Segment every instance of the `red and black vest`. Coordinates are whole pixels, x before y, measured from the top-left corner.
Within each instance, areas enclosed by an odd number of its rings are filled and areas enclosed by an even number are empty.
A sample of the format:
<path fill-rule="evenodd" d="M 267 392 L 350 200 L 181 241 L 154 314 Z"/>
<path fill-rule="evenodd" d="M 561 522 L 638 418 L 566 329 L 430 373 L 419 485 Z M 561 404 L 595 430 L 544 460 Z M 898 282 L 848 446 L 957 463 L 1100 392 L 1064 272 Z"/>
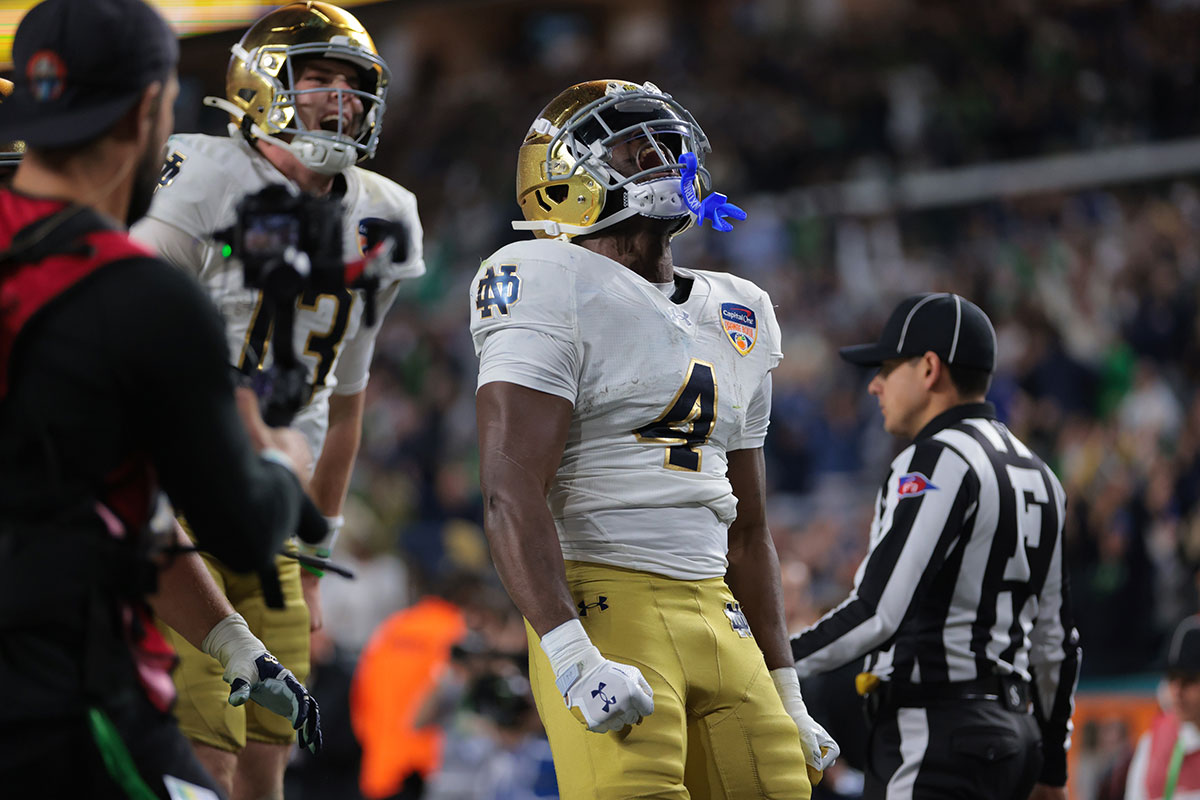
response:
<path fill-rule="evenodd" d="M 0 191 L 0 401 L 6 396 L 8 384 L 8 365 L 21 330 L 42 309 L 69 291 L 90 274 L 115 261 L 133 257 L 153 257 L 151 253 L 131 239 L 126 232 L 111 228 L 92 210 L 57 201 L 23 197 L 10 191 Z"/>
<path fill-rule="evenodd" d="M 52 200 L 32 198 L 6 190 L 0 192 L 0 409 L 13 386 L 10 371 L 19 355 L 23 334 L 30 329 L 29 323 L 106 267 L 125 259 L 154 257 L 152 253 L 89 208 Z M 159 491 L 155 471 L 147 453 L 135 451 L 101 479 L 96 488 L 94 510 L 111 537 L 128 542 L 125 558 L 142 559 L 141 540 Z M 121 603 L 122 629 L 132 652 L 140 683 L 152 701 L 164 712 L 175 695 L 168 675 L 175 656 L 153 623 L 143 599 L 132 596 Z"/>
<path fill-rule="evenodd" d="M 1181 721 L 1177 715 L 1168 713 L 1160 716 L 1152 723 L 1150 734 L 1150 744 L 1145 775 L 1145 795 L 1152 800 L 1158 800 L 1164 797 L 1166 778 L 1173 751 L 1180 733 Z M 1175 796 L 1192 794 L 1200 792 L 1200 750 L 1184 754 L 1175 789 Z"/>
<path fill-rule="evenodd" d="M 152 253 L 88 208 L 69 205 L 61 201 L 32 198 L 9 191 L 0 191 L 0 404 L 10 391 L 10 368 L 19 347 L 21 334 L 38 314 L 75 289 L 89 277 L 110 264 L 124 259 L 153 257 Z M 106 477 L 102 500 L 127 526 L 136 527 L 145 524 L 157 485 L 149 459 L 144 454 L 129 458 Z"/>

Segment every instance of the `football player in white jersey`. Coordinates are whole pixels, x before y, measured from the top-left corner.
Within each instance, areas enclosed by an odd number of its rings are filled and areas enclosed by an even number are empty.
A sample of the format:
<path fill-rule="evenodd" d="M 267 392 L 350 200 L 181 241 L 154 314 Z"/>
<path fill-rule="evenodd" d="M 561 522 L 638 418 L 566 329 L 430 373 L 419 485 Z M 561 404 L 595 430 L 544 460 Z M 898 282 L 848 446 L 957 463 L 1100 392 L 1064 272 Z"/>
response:
<path fill-rule="evenodd" d="M 241 273 L 225 259 L 213 234 L 234 224 L 237 202 L 271 184 L 283 184 L 315 195 L 338 194 L 344 205 L 343 236 L 346 261 L 357 259 L 397 222 L 406 235 L 396 248 L 397 260 L 385 268 L 376 302 L 379 319 L 394 300 L 401 280 L 424 274 L 420 228 L 414 195 L 391 181 L 354 165 L 375 153 L 390 74 L 367 32 L 354 16 L 331 4 L 312 1 L 289 4 L 264 16 L 234 45 L 224 97 L 204 101 L 231 113 L 230 136 L 176 135 L 169 140 L 163 173 L 150 212 L 131 232 L 203 282 L 224 315 L 233 366 L 249 375 L 270 364 L 269 325 L 261 293 L 244 287 Z M 296 303 L 294 350 L 308 370 L 313 393 L 293 423 L 306 437 L 316 459 L 309 491 L 330 522 L 330 537 L 311 552 L 327 558 L 341 522 L 341 510 L 360 440 L 364 395 L 378 324 L 366 325 L 362 291 L 344 290 L 330 294 L 305 293 Z M 175 713 L 202 761 L 235 798 L 282 797 L 282 778 L 293 734 L 285 720 L 253 708 L 234 708 L 225 702 L 229 692 L 217 663 L 172 635 L 182 662 L 175 675 L 180 697 Z M 235 607 L 272 652 L 302 681 L 307 676 L 310 626 L 320 626 L 318 574 L 301 570 L 293 559 L 279 559 L 286 608 L 267 609 L 257 576 L 236 575 L 210 559 L 209 567 Z"/>
<path fill-rule="evenodd" d="M 708 140 L 686 109 L 652 85 L 593 80 L 567 89 L 538 114 L 519 152 L 517 193 L 526 221 L 513 224 L 539 237 L 503 247 L 483 263 L 471 286 L 472 332 L 480 361 L 477 402 L 486 529 L 499 575 L 529 624 L 531 678 L 564 798 L 803 798 L 838 752 L 836 744 L 806 712 L 788 648 L 777 559 L 765 519 L 763 453 L 771 399 L 771 371 L 781 359 L 780 334 L 769 296 L 748 280 L 673 265 L 670 241 L 696 218 L 728 230 L 724 216 L 745 217 L 718 194 L 700 198 Z"/>

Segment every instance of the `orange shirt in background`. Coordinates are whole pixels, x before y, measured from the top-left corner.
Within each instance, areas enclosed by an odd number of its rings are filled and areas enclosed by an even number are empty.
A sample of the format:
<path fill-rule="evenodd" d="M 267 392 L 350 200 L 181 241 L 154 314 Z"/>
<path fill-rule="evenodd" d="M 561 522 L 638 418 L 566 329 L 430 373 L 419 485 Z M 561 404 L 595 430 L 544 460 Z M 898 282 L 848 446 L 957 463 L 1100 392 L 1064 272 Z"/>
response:
<path fill-rule="evenodd" d="M 426 778 L 440 766 L 443 732 L 435 725 L 417 728 L 415 722 L 418 711 L 436 688 L 439 679 L 450 660 L 452 646 L 465 636 L 467 629 L 462 613 L 455 605 L 430 595 L 409 608 L 393 614 L 375 631 L 361 656 L 353 679 L 350 698 L 352 727 L 363 749 L 359 787 L 366 798 L 385 798 L 397 792 L 408 775 L 415 771 Z"/>

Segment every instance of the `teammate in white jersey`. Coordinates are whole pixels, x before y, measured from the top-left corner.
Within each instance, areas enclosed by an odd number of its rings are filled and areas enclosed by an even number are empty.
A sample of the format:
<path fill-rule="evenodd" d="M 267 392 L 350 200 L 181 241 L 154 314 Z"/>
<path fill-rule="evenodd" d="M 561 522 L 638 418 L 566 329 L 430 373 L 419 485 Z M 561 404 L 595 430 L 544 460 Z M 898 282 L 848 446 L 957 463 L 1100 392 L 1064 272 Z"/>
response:
<path fill-rule="evenodd" d="M 300 1 L 260 18 L 234 47 L 227 76 L 226 97 L 205 100 L 231 113 L 230 136 L 176 135 L 169 140 L 163 174 L 149 215 L 133 229 L 134 236 L 153 245 L 165 258 L 199 277 L 224 314 L 233 366 L 249 375 L 270 364 L 270 324 L 261 293 L 244 287 L 241 272 L 226 261 L 213 234 L 232 225 L 239 200 L 273 183 L 317 195 L 336 194 L 344 203 L 343 236 L 345 260 L 357 259 L 398 223 L 405 234 L 384 274 L 376 302 L 379 319 L 393 302 L 401 280 L 424 274 L 420 228 L 414 196 L 392 181 L 353 165 L 375 153 L 390 75 L 367 32 L 352 15 L 328 3 Z M 313 393 L 293 424 L 305 434 L 316 460 L 309 491 L 330 522 L 330 537 L 311 552 L 327 558 L 341 522 L 341 510 L 360 440 L 365 388 L 378 325 L 366 325 L 362 291 L 344 290 L 330 294 L 308 293 L 297 300 L 293 349 L 308 371 Z M 234 798 L 279 797 L 293 731 L 269 715 L 229 706 L 219 664 L 172 635 L 182 661 L 175 677 L 181 698 L 175 712 L 202 761 Z M 294 560 L 279 559 L 286 606 L 282 611 L 266 608 L 257 576 L 239 576 L 210 559 L 209 567 L 235 607 L 283 664 L 303 681 L 307 674 L 309 629 L 321 626 L 317 572 L 302 572 Z"/>
<path fill-rule="evenodd" d="M 562 798 L 805 798 L 838 747 L 804 709 L 786 637 L 777 559 L 765 519 L 763 446 L 770 412 L 771 372 L 783 355 L 770 297 L 752 283 L 729 275 L 675 267 L 669 241 L 697 218 L 727 230 L 726 216 L 745 217 L 721 195 L 699 197 L 708 141 L 688 111 L 652 85 L 595 80 L 569 88 L 539 113 L 519 152 L 517 189 L 526 220 L 513 226 L 534 230 L 539 239 L 504 246 L 483 263 L 472 285 L 472 332 L 480 360 L 477 402 L 486 529 L 500 576 L 528 622 L 533 689 L 552 747 Z"/>

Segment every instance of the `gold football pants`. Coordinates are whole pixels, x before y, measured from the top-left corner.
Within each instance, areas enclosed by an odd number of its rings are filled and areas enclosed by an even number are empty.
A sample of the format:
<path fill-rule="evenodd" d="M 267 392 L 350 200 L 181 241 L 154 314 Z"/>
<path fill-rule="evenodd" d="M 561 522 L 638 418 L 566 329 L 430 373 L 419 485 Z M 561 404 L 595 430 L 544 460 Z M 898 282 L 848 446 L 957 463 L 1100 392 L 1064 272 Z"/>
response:
<path fill-rule="evenodd" d="M 591 732 L 567 709 L 555 685 L 554 676 L 535 633 L 529 627 L 531 686 L 550 741 L 562 800 L 614 800 L 630 798 L 717 800 L 806 800 L 811 794 L 797 728 L 785 711 L 754 637 L 740 635 L 726 607 L 736 601 L 723 579 L 676 580 L 649 573 L 580 562 L 566 562 L 567 580 L 588 636 L 605 657 L 638 667 L 654 691 L 655 711 L 638 725 L 604 735 Z"/>
<path fill-rule="evenodd" d="M 223 669 L 217 660 L 191 646 L 182 636 L 160 621 L 159 625 L 178 654 L 180 662 L 173 675 L 178 697 L 174 710 L 181 731 L 191 740 L 230 752 L 240 751 L 248 740 L 289 745 L 295 737 L 290 721 L 250 701 L 237 708 L 228 704 L 230 686 L 223 679 Z M 205 563 L 218 586 L 271 653 L 303 683 L 309 672 L 309 612 L 302 593 L 299 564 L 293 559 L 278 556 L 276 561 L 286 608 L 274 609 L 266 607 L 257 575 L 234 572 L 220 562 L 202 553 Z"/>

